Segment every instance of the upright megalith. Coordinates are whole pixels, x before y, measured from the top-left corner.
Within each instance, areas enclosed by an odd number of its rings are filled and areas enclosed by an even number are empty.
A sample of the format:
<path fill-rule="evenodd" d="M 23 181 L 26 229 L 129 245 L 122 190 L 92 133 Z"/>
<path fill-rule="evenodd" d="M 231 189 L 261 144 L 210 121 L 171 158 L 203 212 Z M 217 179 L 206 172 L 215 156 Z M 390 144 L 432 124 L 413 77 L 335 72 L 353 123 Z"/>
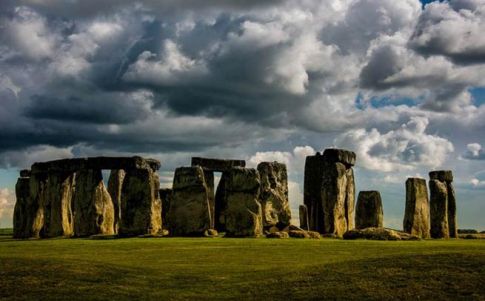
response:
<path fill-rule="evenodd" d="M 74 229 L 74 235 L 78 237 L 88 236 L 100 234 L 111 235 L 115 233 L 115 212 L 113 203 L 110 195 L 104 184 L 101 169 L 89 169 L 87 170 L 81 170 L 76 173 L 76 183 L 73 201 Z"/>
<path fill-rule="evenodd" d="M 326 149 L 322 156 L 319 152 L 314 156 L 307 156 L 305 164 L 304 195 L 304 204 L 308 207 L 309 223 L 310 229 L 321 233 L 341 236 L 349 229 L 354 227 L 355 186 L 354 173 L 352 167 L 355 163 L 356 159 L 355 153 L 350 151 L 339 149 Z"/>
<path fill-rule="evenodd" d="M 309 230 L 308 211 L 307 206 L 305 205 L 300 205 L 299 208 L 299 212 L 300 228 L 304 230 Z"/>
<path fill-rule="evenodd" d="M 383 227 L 383 211 L 381 195 L 378 191 L 360 191 L 358 197 L 355 219 L 355 225 L 357 229 L 362 229 L 370 227 Z"/>
<path fill-rule="evenodd" d="M 125 175 L 125 171 L 121 169 L 115 169 L 110 171 L 110 175 L 108 181 L 108 191 L 110 195 L 113 204 L 114 216 L 114 229 L 115 233 L 118 233 L 121 217 L 121 201 L 122 187 Z"/>
<path fill-rule="evenodd" d="M 150 234 L 158 234 L 161 229 L 162 224 L 161 217 L 161 204 L 159 196 L 159 187 L 160 185 L 158 173 L 150 167 L 146 168 L 127 169 L 122 187 L 121 204 L 121 221 L 119 231 L 119 235 L 124 236 L 128 236 Z"/>
<path fill-rule="evenodd" d="M 31 233 L 31 225 L 29 225 L 29 217 L 33 214 L 31 213 L 30 188 L 30 180 L 29 175 L 25 178 L 26 174 L 22 174 L 18 179 L 15 187 L 16 201 L 14 209 L 13 222 L 13 238 L 26 238 L 30 237 Z"/>
<path fill-rule="evenodd" d="M 291 212 L 288 199 L 288 179 L 286 165 L 282 163 L 274 162 L 262 162 L 258 164 L 257 169 L 260 175 L 261 183 L 259 200 L 262 207 L 263 217 L 263 223 L 264 227 L 268 227 L 277 226 L 280 230 L 290 225 L 291 217 Z"/>
<path fill-rule="evenodd" d="M 225 197 L 227 206 L 225 210 L 225 219 L 226 235 L 230 237 L 257 237 L 263 235 L 263 221 L 261 204 L 259 202 L 260 187 L 261 183 L 259 172 L 256 169 L 236 167 L 229 170 L 225 185 Z"/>
<path fill-rule="evenodd" d="M 430 210 L 428 198 L 428 192 L 425 179 L 419 178 L 408 178 L 406 181 L 406 202 L 403 226 L 404 232 L 423 238 L 430 238 Z"/>
<path fill-rule="evenodd" d="M 434 238 L 446 238 L 450 237 L 454 238 L 458 237 L 457 229 L 456 210 L 456 194 L 452 183 L 453 179 L 452 171 L 448 170 L 442 170 L 438 171 L 433 171 L 429 172 L 430 180 L 429 184 L 430 188 L 430 202 L 431 236 Z"/>
<path fill-rule="evenodd" d="M 204 171 L 199 165 L 192 167 L 181 167 L 176 169 L 173 182 L 173 192 L 169 212 L 169 230 L 171 235 L 176 236 L 203 236 L 205 231 L 211 228 L 212 223 L 211 219 L 210 202 L 209 197 L 210 189 L 207 185 L 205 178 Z"/>
<path fill-rule="evenodd" d="M 168 214 L 170 207 L 170 205 L 172 202 L 173 189 L 164 188 L 159 190 L 159 193 L 161 201 L 161 208 L 162 228 L 168 230 L 169 228 L 169 221 Z"/>
<path fill-rule="evenodd" d="M 73 235 L 73 219 L 71 206 L 74 192 L 75 177 L 75 173 L 68 171 L 54 171 L 49 173 L 47 178 L 46 201 L 44 204 L 44 224 L 41 236 L 46 237 L 57 237 L 61 236 L 65 237 L 69 237 Z"/>
<path fill-rule="evenodd" d="M 26 232 L 26 237 L 40 238 L 44 231 L 44 222 L 46 218 L 50 214 L 47 214 L 47 173 L 41 172 L 36 173 L 32 173 L 29 182 L 30 194 L 28 210 L 29 212 L 27 218 Z"/>

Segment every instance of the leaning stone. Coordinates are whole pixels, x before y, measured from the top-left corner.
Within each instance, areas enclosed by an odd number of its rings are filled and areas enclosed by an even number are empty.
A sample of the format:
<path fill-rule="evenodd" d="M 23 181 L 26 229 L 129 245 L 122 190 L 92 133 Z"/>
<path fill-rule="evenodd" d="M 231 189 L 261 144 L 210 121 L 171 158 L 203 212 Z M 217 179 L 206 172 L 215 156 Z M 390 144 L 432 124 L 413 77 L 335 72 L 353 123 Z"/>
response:
<path fill-rule="evenodd" d="M 44 237 L 69 237 L 73 235 L 73 219 L 71 205 L 73 196 L 75 179 L 75 174 L 71 172 L 50 172 L 47 177 L 46 200 L 47 201 L 44 208 L 44 226 L 41 235 Z"/>
<path fill-rule="evenodd" d="M 442 182 L 449 182 L 449 183 L 453 182 L 453 175 L 451 170 L 441 170 L 437 171 L 433 171 L 429 172 L 430 181 L 431 180 L 438 180 Z"/>
<path fill-rule="evenodd" d="M 347 184 L 346 169 L 344 164 L 338 162 L 336 163 L 331 163 L 327 164 L 325 172 L 323 176 L 322 191 L 321 191 L 324 214 L 323 220 L 324 220 L 325 229 L 324 233 L 330 234 L 334 234 L 341 237 L 347 230 L 348 225 L 345 214 L 345 208 Z"/>
<path fill-rule="evenodd" d="M 299 212 L 300 228 L 304 229 L 305 230 L 309 230 L 308 214 L 308 210 L 306 205 L 300 205 L 299 208 Z"/>
<path fill-rule="evenodd" d="M 13 224 L 13 238 L 29 238 L 31 235 L 31 231 L 32 225 L 29 225 L 29 217 L 32 213 L 30 211 L 31 209 L 29 205 L 30 203 L 30 179 L 21 177 L 22 178 L 18 178 L 15 188 L 16 198 L 16 202 L 14 207 Z"/>
<path fill-rule="evenodd" d="M 113 203 L 114 213 L 114 229 L 115 233 L 118 233 L 121 217 L 121 200 L 122 188 L 125 175 L 125 171 L 121 169 L 114 169 L 116 170 L 111 170 L 108 182 L 108 191 L 111 197 Z"/>
<path fill-rule="evenodd" d="M 344 164 L 349 167 L 355 165 L 356 159 L 356 155 L 354 152 L 342 149 L 336 149 L 330 148 L 325 150 L 323 154 L 323 155 L 327 161 L 335 163 L 335 162 L 339 162 Z"/>
<path fill-rule="evenodd" d="M 81 237 L 100 234 L 109 235 L 115 235 L 114 227 L 115 223 L 115 213 L 113 203 L 110 195 L 104 184 L 101 170 L 82 170 L 76 173 L 76 187 L 73 199 L 74 229 L 74 236 Z"/>
<path fill-rule="evenodd" d="M 286 232 L 273 232 L 275 233 L 270 233 L 265 236 L 268 238 L 277 238 L 282 239 L 289 238 L 289 234 Z"/>
<path fill-rule="evenodd" d="M 238 168 L 232 168 L 228 173 L 225 192 L 227 207 L 225 211 L 225 218 L 226 236 L 231 237 L 257 237 L 263 234 L 262 208 L 259 202 L 260 184 L 260 176 L 258 171 L 254 169 Z"/>
<path fill-rule="evenodd" d="M 431 228 L 430 233 L 432 238 L 449 238 L 448 213 L 448 204 L 447 187 L 446 183 L 441 182 L 438 180 L 429 180 L 430 196 L 430 208 Z"/>
<path fill-rule="evenodd" d="M 383 210 L 381 197 L 379 191 L 361 191 L 358 196 L 357 208 L 356 212 L 355 223 L 357 229 L 361 229 L 371 227 L 383 227 Z"/>
<path fill-rule="evenodd" d="M 119 231 L 120 236 L 134 236 L 146 234 L 156 234 L 160 231 L 162 222 L 161 219 L 161 204 L 159 196 L 159 175 L 151 169 L 138 169 L 126 170 L 126 174 L 122 185 L 121 208 L 121 221 Z"/>
<path fill-rule="evenodd" d="M 269 227 L 277 225 L 280 228 L 288 226 L 291 220 L 291 212 L 288 199 L 288 182 L 286 165 L 278 162 L 262 162 L 256 166 L 261 178 L 260 201 L 263 212 L 263 224 L 265 227 Z"/>
<path fill-rule="evenodd" d="M 204 175 L 204 170 L 198 166 L 193 167 L 181 167 L 176 169 L 173 182 L 173 187 L 172 202 L 169 210 L 170 232 L 172 236 L 203 236 L 205 231 L 211 228 L 212 223 L 211 218 L 209 198 L 209 189 L 207 186 Z"/>
<path fill-rule="evenodd" d="M 430 233 L 429 208 L 428 193 L 425 179 L 417 178 L 408 178 L 406 181 L 406 201 L 405 214 L 403 224 L 403 228 L 405 232 L 415 235 L 421 238 L 430 238 Z"/>

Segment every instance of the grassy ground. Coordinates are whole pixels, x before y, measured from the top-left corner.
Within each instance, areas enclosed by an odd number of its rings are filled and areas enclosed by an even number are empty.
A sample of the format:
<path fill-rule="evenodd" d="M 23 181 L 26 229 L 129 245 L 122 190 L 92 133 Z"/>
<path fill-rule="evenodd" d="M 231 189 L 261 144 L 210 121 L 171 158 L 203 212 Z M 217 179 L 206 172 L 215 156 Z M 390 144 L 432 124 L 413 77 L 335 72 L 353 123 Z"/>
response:
<path fill-rule="evenodd" d="M 0 300 L 121 300 L 128 299 L 147 300 L 217 300 L 222 299 L 245 300 L 320 300 L 324 299 L 359 300 L 391 300 L 395 299 L 424 300 L 485 300 L 485 240 L 463 240 L 402 242 L 286 239 L 282 240 L 259 239 L 193 238 L 139 238 L 110 240 L 60 239 L 19 241 L 0 235 Z"/>

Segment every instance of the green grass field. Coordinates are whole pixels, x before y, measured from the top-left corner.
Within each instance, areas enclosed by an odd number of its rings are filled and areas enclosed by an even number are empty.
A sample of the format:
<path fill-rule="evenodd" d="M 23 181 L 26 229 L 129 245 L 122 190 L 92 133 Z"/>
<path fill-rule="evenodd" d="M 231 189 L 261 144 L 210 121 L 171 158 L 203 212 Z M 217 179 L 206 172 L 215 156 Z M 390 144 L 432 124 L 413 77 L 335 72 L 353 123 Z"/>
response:
<path fill-rule="evenodd" d="M 139 238 L 108 240 L 70 239 L 32 240 L 23 241 L 15 240 L 5 235 L 0 235 L 0 300 L 147 300 L 213 300 L 226 299 L 249 300 L 320 300 L 324 299 L 387 300 L 400 299 L 419 300 L 485 300 L 485 240 L 413 241 L 348 241 L 331 239 L 313 240 L 286 239 L 282 240 L 261 239 L 199 238 Z"/>

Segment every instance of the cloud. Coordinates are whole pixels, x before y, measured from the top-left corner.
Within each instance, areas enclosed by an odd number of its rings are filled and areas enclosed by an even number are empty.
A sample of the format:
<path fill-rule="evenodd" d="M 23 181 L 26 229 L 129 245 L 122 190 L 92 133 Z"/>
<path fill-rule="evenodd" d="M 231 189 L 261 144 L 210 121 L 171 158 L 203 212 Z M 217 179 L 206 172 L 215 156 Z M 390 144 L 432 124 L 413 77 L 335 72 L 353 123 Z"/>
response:
<path fill-rule="evenodd" d="M 347 148 L 356 151 L 358 159 L 357 164 L 369 170 L 384 171 L 388 172 L 392 171 L 411 170 L 423 166 L 434 168 L 441 166 L 454 149 L 452 143 L 446 139 L 435 135 L 430 135 L 425 132 L 429 122 L 427 118 L 423 117 L 412 117 L 406 124 L 402 124 L 401 127 L 383 134 L 374 128 L 369 131 L 362 129 L 351 130 L 343 134 L 336 138 L 335 143 L 338 147 Z"/>
<path fill-rule="evenodd" d="M 305 160 L 307 156 L 315 155 L 315 150 L 310 146 L 297 146 L 290 152 L 275 151 L 261 152 L 257 152 L 248 159 L 247 160 L 247 165 L 252 167 L 256 167 L 260 162 L 271 162 L 275 161 L 286 164 L 289 172 L 293 174 L 298 173 L 302 173 L 304 169 Z"/>
<path fill-rule="evenodd" d="M 472 143 L 467 145 L 467 149 L 463 155 L 462 156 L 463 158 L 471 160 L 485 160 L 485 152 L 482 147 L 479 143 Z"/>
<path fill-rule="evenodd" d="M 4 227 L 11 227 L 12 222 L 13 218 L 13 214 L 15 202 L 15 198 L 12 191 L 10 189 L 6 188 L 2 188 L 1 190 L 0 188 L 0 226 Z"/>

